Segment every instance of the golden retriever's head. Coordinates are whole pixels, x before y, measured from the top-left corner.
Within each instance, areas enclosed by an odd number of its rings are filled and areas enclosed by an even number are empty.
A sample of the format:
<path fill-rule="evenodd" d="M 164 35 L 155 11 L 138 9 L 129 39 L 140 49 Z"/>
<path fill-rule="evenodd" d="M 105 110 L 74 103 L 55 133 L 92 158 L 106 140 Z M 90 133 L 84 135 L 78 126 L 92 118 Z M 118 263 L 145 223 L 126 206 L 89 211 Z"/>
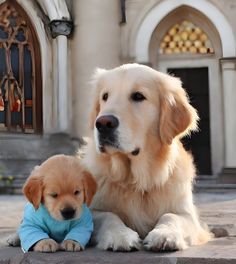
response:
<path fill-rule="evenodd" d="M 105 152 L 110 153 L 121 152 L 130 155 L 137 155 L 147 147 L 147 140 L 151 138 L 156 139 L 157 144 L 164 144 L 168 145 L 172 144 L 172 140 L 177 137 L 181 137 L 187 134 L 192 130 L 196 129 L 198 117 L 195 109 L 189 104 L 188 99 L 179 79 L 156 71 L 147 66 L 135 64 L 129 64 L 110 70 L 104 70 L 98 69 L 94 77 L 96 89 L 95 100 L 91 114 L 90 125 L 93 130 L 97 149 L 100 152 Z"/>
<path fill-rule="evenodd" d="M 96 191 L 96 183 L 92 176 L 87 172 L 83 170 L 77 158 L 70 156 L 60 155 L 56 155 L 45 161 L 42 165 L 35 168 L 26 182 L 23 188 L 23 192 L 27 198 L 37 210 L 41 202 L 46 207 L 51 216 L 58 220 L 76 219 L 80 217 L 83 202 L 89 206 Z"/>

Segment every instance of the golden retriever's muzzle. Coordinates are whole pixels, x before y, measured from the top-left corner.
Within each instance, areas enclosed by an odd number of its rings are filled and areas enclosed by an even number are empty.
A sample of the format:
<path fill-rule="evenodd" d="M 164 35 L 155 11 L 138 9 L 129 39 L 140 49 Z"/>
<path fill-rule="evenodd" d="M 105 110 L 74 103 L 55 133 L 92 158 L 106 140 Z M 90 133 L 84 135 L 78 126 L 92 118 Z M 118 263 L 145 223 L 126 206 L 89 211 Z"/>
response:
<path fill-rule="evenodd" d="M 117 129 L 119 125 L 119 121 L 118 118 L 112 115 L 104 115 L 97 118 L 95 125 L 98 132 L 98 136 L 99 146 L 100 151 L 103 152 L 105 151 L 105 146 L 110 146 L 115 148 L 119 148 L 118 135 Z"/>

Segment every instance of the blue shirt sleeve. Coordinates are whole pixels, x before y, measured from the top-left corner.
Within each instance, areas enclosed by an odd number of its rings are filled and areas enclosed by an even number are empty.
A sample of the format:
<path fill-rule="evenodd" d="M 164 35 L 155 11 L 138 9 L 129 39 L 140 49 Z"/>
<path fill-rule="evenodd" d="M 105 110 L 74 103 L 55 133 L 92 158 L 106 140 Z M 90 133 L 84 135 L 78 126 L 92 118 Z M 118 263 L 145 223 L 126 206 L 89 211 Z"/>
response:
<path fill-rule="evenodd" d="M 49 238 L 48 234 L 41 228 L 40 222 L 35 211 L 34 207 L 30 204 L 28 202 L 25 207 L 23 220 L 18 231 L 19 236 L 21 241 L 22 250 L 25 252 L 29 251 L 30 248 L 37 242 L 43 239 L 45 239 Z"/>
<path fill-rule="evenodd" d="M 84 248 L 85 248 L 91 237 L 91 235 L 93 231 L 93 220 L 92 215 L 89 209 L 86 205 L 83 205 L 83 211 L 81 216 L 79 220 L 73 223 L 69 232 L 64 239 L 65 240 L 73 240 L 77 242 Z"/>

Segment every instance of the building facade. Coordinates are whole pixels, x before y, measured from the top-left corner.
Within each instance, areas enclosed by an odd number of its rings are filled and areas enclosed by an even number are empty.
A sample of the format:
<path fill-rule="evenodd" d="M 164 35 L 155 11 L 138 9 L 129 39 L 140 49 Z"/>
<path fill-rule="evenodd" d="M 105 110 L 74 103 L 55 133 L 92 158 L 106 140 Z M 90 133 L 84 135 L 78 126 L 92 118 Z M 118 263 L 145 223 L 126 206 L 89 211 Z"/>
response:
<path fill-rule="evenodd" d="M 88 108 L 90 96 L 90 78 L 97 66 L 108 69 L 129 62 L 135 62 L 148 65 L 157 70 L 170 73 L 181 78 L 193 104 L 198 110 L 200 117 L 200 132 L 192 137 L 191 141 L 185 139 L 184 143 L 194 154 L 200 175 L 207 175 L 213 178 L 219 178 L 229 183 L 236 182 L 236 49 L 236 1 L 229 0 L 100 0 L 0 0 L 0 141 L 1 147 L 0 160 L 35 159 L 45 158 L 45 143 L 53 134 L 64 133 L 74 138 L 88 136 L 87 126 Z M 16 151 L 20 146 L 22 151 Z"/>

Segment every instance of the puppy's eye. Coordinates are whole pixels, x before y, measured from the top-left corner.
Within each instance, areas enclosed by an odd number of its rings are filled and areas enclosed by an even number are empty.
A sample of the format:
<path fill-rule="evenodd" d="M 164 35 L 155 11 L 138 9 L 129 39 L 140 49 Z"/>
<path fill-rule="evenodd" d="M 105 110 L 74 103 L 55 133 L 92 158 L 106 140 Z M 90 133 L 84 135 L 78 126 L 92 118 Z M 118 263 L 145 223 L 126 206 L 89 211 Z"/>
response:
<path fill-rule="evenodd" d="M 57 198 L 58 196 L 58 194 L 56 193 L 52 193 L 49 195 L 53 198 Z"/>
<path fill-rule="evenodd" d="M 144 95 L 142 93 L 138 92 L 135 92 L 131 94 L 131 100 L 136 102 L 140 102 L 146 99 Z"/>
<path fill-rule="evenodd" d="M 76 190 L 74 193 L 74 195 L 79 195 L 80 194 L 80 190 Z"/>
<path fill-rule="evenodd" d="M 108 97 L 108 93 L 104 93 L 102 97 L 103 102 L 104 101 L 107 101 Z"/>

